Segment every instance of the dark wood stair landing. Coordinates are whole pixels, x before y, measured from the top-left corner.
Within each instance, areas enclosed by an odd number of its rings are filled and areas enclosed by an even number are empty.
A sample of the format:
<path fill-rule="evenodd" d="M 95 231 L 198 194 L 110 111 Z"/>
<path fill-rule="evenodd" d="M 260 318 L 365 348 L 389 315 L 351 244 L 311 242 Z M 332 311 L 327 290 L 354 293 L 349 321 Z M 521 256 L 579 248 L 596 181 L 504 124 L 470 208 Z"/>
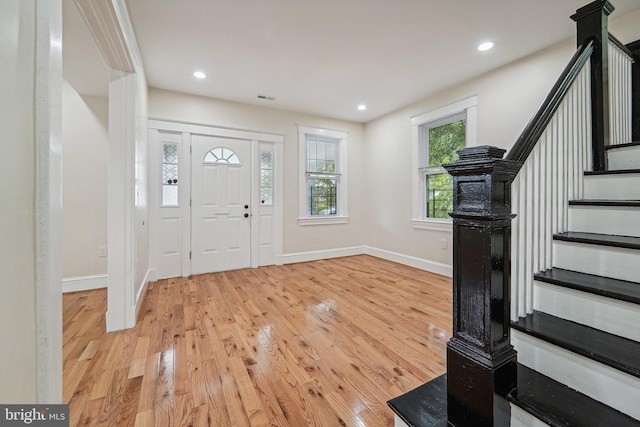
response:
<path fill-rule="evenodd" d="M 518 363 L 518 386 L 506 396 L 510 402 L 550 425 L 557 427 L 581 426 L 624 427 L 639 427 L 640 421 L 635 419 L 566 386 L 523 365 Z M 421 386 L 389 401 L 388 404 L 401 419 L 410 427 L 447 427 L 447 404 L 446 373 Z"/>

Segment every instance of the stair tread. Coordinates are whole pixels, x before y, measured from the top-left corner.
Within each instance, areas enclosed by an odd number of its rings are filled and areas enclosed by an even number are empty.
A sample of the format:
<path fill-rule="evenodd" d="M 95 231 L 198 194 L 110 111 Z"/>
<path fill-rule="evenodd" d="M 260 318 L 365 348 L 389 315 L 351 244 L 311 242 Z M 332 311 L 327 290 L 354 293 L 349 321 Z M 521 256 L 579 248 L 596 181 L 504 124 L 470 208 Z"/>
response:
<path fill-rule="evenodd" d="M 443 427 L 447 427 L 447 376 L 444 374 L 402 395 L 392 399 L 387 402 L 388 406 L 410 427 L 424 426 Z"/>
<path fill-rule="evenodd" d="M 627 281 L 557 268 L 553 268 L 534 275 L 534 279 L 556 285 L 623 301 L 640 304 L 640 283 Z"/>
<path fill-rule="evenodd" d="M 635 141 L 633 142 L 626 143 L 620 144 L 608 145 L 604 147 L 606 151 L 607 150 L 612 150 L 624 148 L 640 146 L 640 141 Z"/>
<path fill-rule="evenodd" d="M 611 235 L 594 233 L 580 232 L 566 232 L 553 235 L 553 239 L 557 240 L 600 245 L 632 249 L 640 249 L 640 237 Z"/>
<path fill-rule="evenodd" d="M 640 207 L 640 200 L 623 200 L 601 199 L 584 199 L 582 200 L 573 200 L 569 201 L 569 205 L 578 206 L 601 206 L 624 207 Z"/>
<path fill-rule="evenodd" d="M 570 321 L 537 311 L 511 324 L 513 328 L 525 333 L 614 368 L 640 378 L 640 342 L 638 342 Z"/>
<path fill-rule="evenodd" d="M 568 387 L 523 365 L 518 364 L 518 386 L 507 396 L 510 401 L 548 424 L 552 426 L 603 426 L 607 425 L 619 427 L 638 426 L 638 421 L 610 407 Z"/>
<path fill-rule="evenodd" d="M 593 399 L 523 365 L 517 364 L 517 386 L 507 396 L 508 400 L 551 426 L 608 425 L 619 427 L 638 427 L 638 421 L 615 409 Z M 389 400 L 386 404 L 410 427 L 426 426 L 437 427 L 447 427 L 447 375 L 444 374 L 402 395 Z"/>
<path fill-rule="evenodd" d="M 629 174 L 640 174 L 640 169 L 612 169 L 614 170 L 596 171 L 585 171 L 584 174 L 586 176 L 610 175 Z"/>

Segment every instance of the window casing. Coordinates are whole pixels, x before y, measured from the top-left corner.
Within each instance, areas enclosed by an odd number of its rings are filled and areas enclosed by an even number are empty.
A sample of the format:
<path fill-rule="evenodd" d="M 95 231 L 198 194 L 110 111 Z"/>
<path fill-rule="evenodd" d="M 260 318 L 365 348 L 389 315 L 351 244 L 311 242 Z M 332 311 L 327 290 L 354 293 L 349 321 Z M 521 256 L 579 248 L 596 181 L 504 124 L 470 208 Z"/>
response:
<path fill-rule="evenodd" d="M 308 225 L 342 223 L 347 222 L 346 173 L 346 155 L 347 133 L 323 129 L 304 127 L 299 127 L 300 179 L 299 225 Z"/>
<path fill-rule="evenodd" d="M 412 118 L 413 132 L 413 160 L 414 170 L 412 182 L 413 214 L 412 223 L 414 227 L 442 231 L 451 231 L 451 219 L 448 214 L 452 210 L 453 196 L 452 179 L 441 165 L 453 162 L 457 159 L 457 151 L 475 145 L 476 127 L 476 97 L 472 97 L 422 115 Z"/>

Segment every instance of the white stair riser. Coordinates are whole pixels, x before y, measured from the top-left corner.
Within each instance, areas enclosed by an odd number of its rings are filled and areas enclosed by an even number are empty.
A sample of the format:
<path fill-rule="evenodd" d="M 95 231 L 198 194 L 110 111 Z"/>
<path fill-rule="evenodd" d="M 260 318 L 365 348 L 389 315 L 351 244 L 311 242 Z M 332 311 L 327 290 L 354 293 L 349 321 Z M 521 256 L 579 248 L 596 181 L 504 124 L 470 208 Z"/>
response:
<path fill-rule="evenodd" d="M 640 200 L 640 174 L 613 174 L 609 175 L 588 175 L 584 177 L 584 199 L 591 199 L 631 200 Z"/>
<path fill-rule="evenodd" d="M 512 330 L 512 343 L 518 352 L 518 362 L 574 389 L 594 399 L 614 408 L 635 418 L 640 420 L 640 379 L 603 364 L 599 363 L 515 330 Z"/>
<path fill-rule="evenodd" d="M 579 232 L 586 232 L 616 235 L 622 235 L 640 237 L 640 208 L 636 207 L 590 206 L 569 206 L 569 230 Z"/>
<path fill-rule="evenodd" d="M 611 170 L 617 170 L 640 169 L 640 151 L 639 147 L 627 147 L 609 150 L 608 151 L 608 168 Z"/>
<path fill-rule="evenodd" d="M 640 310 L 636 304 L 630 303 L 558 286 L 544 282 L 534 281 L 534 309 L 565 319 L 637 341 L 640 341 L 640 329 L 636 326 L 640 324 Z"/>
<path fill-rule="evenodd" d="M 629 249 L 562 241 L 555 240 L 553 243 L 553 263 L 554 267 L 591 274 L 623 280 L 633 281 L 637 281 L 640 276 L 640 250 Z"/>
<path fill-rule="evenodd" d="M 510 403 L 511 411 L 511 416 L 510 427 L 548 427 L 548 424 L 540 420 L 534 416 L 522 409 L 516 405 Z"/>

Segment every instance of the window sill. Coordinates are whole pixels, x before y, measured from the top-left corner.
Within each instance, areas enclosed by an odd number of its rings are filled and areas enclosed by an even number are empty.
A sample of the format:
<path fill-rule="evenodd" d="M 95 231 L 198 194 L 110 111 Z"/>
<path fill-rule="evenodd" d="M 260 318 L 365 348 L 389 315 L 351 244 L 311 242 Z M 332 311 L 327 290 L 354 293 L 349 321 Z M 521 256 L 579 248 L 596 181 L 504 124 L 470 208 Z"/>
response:
<path fill-rule="evenodd" d="M 440 220 L 436 219 L 428 219 L 424 220 L 412 220 L 412 227 L 418 229 L 422 229 L 435 231 L 448 232 L 452 232 L 452 220 L 444 219 Z"/>
<path fill-rule="evenodd" d="M 316 217 L 304 217 L 298 218 L 298 225 L 304 226 L 311 225 L 341 224 L 345 224 L 348 223 L 348 216 L 320 216 Z"/>

